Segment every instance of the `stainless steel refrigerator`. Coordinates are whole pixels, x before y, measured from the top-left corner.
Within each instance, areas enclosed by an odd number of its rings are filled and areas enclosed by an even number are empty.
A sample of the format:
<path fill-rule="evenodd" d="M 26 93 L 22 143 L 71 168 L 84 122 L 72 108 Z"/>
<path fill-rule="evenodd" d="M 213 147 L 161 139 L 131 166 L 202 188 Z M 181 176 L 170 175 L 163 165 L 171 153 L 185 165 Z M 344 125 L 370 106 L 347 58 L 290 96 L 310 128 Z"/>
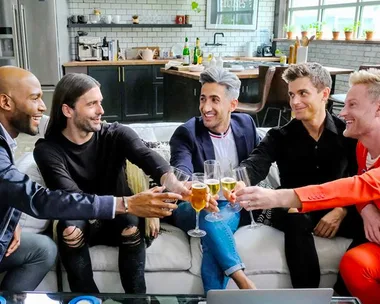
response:
<path fill-rule="evenodd" d="M 54 87 L 62 76 L 62 64 L 70 60 L 70 45 L 69 36 L 67 28 L 68 6 L 67 0 L 0 0 L 0 66 L 9 65 L 14 65 L 29 70 L 38 78 L 41 83 L 44 94 L 44 101 L 50 109 L 50 101 Z"/>

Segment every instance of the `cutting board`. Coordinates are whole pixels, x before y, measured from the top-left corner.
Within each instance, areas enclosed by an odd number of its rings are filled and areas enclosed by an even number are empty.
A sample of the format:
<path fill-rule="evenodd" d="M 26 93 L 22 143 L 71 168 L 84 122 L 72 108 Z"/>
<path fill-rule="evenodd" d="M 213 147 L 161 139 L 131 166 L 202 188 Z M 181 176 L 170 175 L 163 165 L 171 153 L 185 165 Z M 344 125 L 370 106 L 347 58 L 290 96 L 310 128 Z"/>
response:
<path fill-rule="evenodd" d="M 159 57 L 160 53 L 160 48 L 157 46 L 146 46 L 144 47 L 132 47 L 132 49 L 141 50 L 145 50 L 147 48 L 153 50 L 151 51 L 156 50 L 154 54 L 153 58 L 156 59 Z"/>

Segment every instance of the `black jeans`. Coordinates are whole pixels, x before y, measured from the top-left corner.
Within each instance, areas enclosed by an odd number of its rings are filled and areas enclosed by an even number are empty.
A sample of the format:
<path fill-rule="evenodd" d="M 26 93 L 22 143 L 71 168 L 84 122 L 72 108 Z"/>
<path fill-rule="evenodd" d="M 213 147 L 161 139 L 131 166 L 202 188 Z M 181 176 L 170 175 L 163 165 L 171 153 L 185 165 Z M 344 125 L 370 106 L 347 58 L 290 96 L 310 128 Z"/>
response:
<path fill-rule="evenodd" d="M 319 261 L 312 232 L 321 218 L 332 210 L 324 210 L 307 213 L 288 213 L 286 209 L 272 209 L 272 222 L 274 227 L 284 232 L 285 242 L 285 254 L 293 287 L 296 288 L 318 288 L 320 281 L 320 270 Z M 362 219 L 354 206 L 347 207 L 347 215 L 343 220 L 336 235 L 354 239 L 349 248 L 350 249 L 357 246 L 365 241 L 365 237 Z M 334 289 L 342 295 L 348 293 L 340 274 L 338 274 L 338 279 Z"/>
<path fill-rule="evenodd" d="M 114 220 L 97 220 L 94 222 L 69 220 L 67 221 L 59 221 L 57 228 L 58 242 L 58 246 L 61 260 L 67 272 L 70 288 L 72 292 L 90 293 L 98 293 L 99 291 L 94 281 L 90 256 L 89 251 L 89 247 L 97 245 L 119 246 L 119 257 L 118 262 L 121 281 L 123 287 L 126 293 L 145 293 L 146 289 L 144 273 L 145 269 L 145 244 L 143 236 L 143 230 L 139 229 L 134 234 L 127 236 L 122 236 L 121 233 L 126 228 L 139 227 L 139 218 L 132 215 L 125 214 L 116 216 Z M 69 246 L 63 239 L 63 230 L 70 226 L 74 226 L 80 229 L 84 235 L 84 241 L 79 247 Z"/>

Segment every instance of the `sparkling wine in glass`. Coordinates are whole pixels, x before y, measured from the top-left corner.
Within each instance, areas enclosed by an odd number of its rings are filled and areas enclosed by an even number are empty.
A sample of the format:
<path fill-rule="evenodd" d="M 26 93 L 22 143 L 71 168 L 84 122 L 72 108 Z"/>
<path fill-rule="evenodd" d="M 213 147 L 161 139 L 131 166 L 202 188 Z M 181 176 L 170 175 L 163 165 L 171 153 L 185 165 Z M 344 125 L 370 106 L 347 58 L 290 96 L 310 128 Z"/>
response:
<path fill-rule="evenodd" d="M 214 160 L 206 160 L 204 163 L 205 182 L 209 189 L 211 195 L 213 196 L 219 193 L 220 189 L 220 177 L 221 173 L 220 164 L 218 161 Z M 214 212 L 207 215 L 206 215 L 205 219 L 210 222 L 214 222 L 221 221 L 224 217 L 219 213 Z"/>
<path fill-rule="evenodd" d="M 199 229 L 199 215 L 201 210 L 205 208 L 207 202 L 208 188 L 205 182 L 205 178 L 204 173 L 193 173 L 192 178 L 192 187 L 191 204 L 193 208 L 196 212 L 196 225 L 195 229 L 190 230 L 187 232 L 189 236 L 196 237 L 202 237 L 206 235 L 206 231 Z"/>
<path fill-rule="evenodd" d="M 227 159 L 223 159 L 222 161 L 221 159 L 221 185 L 224 190 L 228 192 L 230 192 L 235 188 L 237 181 L 232 168 L 231 162 Z M 236 213 L 241 212 L 242 208 L 239 203 L 229 203 L 226 205 L 226 209 L 230 212 Z"/>

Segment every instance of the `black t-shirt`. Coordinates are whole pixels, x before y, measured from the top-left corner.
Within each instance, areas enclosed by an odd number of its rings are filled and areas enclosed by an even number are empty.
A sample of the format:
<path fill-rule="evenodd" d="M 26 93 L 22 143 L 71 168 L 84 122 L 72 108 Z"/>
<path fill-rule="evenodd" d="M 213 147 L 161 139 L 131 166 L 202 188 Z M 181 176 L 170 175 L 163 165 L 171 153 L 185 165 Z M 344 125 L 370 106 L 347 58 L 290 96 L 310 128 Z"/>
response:
<path fill-rule="evenodd" d="M 131 191 L 128 186 L 125 171 L 126 159 L 138 166 L 158 183 L 163 174 L 168 171 L 169 165 L 160 155 L 145 146 L 143 142 L 131 128 L 117 123 L 103 124 L 100 132 L 95 132 L 89 141 L 81 145 L 73 143 L 61 134 L 37 141 L 34 153 L 34 157 L 48 188 L 65 190 L 71 192 L 81 192 L 102 195 L 131 195 Z"/>
<path fill-rule="evenodd" d="M 357 141 L 351 138 L 344 137 L 343 132 L 345 128 L 345 123 L 337 117 L 326 112 L 326 118 L 324 124 L 324 129 L 318 141 L 311 137 L 301 121 L 294 119 L 283 127 L 271 129 L 260 143 L 251 153 L 247 160 L 243 161 L 241 165 L 246 166 L 249 173 L 252 184 L 256 184 L 267 176 L 272 163 L 276 162 L 279 169 L 281 188 L 295 188 L 315 184 L 319 184 L 338 179 L 354 175 L 357 173 L 356 150 L 356 145 Z"/>

